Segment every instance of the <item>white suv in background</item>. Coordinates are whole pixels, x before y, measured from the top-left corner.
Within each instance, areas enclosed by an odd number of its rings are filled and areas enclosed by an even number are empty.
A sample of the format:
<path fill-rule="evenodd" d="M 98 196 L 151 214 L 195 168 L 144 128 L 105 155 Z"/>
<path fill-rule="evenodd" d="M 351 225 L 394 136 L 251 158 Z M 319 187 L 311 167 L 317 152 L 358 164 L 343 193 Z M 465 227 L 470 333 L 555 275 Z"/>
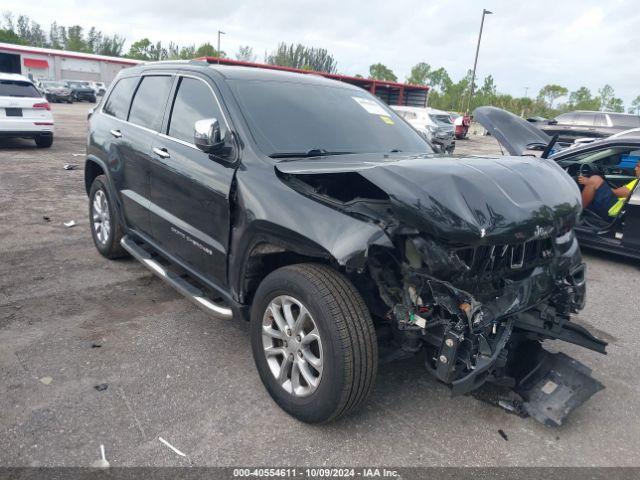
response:
<path fill-rule="evenodd" d="M 12 137 L 33 138 L 39 148 L 48 148 L 53 144 L 54 121 L 50 105 L 30 80 L 23 75 L 0 73 L 0 138 Z"/>

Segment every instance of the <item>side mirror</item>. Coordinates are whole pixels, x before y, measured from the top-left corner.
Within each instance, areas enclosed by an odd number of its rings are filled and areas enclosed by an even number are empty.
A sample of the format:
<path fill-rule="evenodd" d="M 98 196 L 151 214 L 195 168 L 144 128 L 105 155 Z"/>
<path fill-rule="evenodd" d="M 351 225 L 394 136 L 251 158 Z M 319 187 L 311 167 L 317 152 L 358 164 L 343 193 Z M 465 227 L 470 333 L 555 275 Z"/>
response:
<path fill-rule="evenodd" d="M 557 125 L 558 123 L 559 122 L 555 119 L 550 119 L 552 120 L 548 120 L 547 124 L 550 125 Z"/>
<path fill-rule="evenodd" d="M 201 150 L 206 153 L 212 153 L 224 146 L 225 140 L 225 136 L 220 127 L 218 120 L 214 118 L 200 120 L 195 122 L 194 131 L 194 144 Z"/>

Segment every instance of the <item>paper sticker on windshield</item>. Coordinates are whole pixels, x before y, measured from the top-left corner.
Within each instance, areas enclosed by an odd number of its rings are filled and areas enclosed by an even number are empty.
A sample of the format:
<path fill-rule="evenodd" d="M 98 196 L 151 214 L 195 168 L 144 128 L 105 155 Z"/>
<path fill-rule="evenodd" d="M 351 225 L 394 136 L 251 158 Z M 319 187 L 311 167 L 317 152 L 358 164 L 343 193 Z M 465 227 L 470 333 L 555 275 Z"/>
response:
<path fill-rule="evenodd" d="M 388 116 L 388 112 L 383 107 L 373 100 L 367 98 L 359 97 L 351 97 L 370 114 Z"/>
<path fill-rule="evenodd" d="M 381 120 L 385 123 L 389 125 L 394 125 L 394 121 L 388 116 L 384 115 L 380 115 Z"/>

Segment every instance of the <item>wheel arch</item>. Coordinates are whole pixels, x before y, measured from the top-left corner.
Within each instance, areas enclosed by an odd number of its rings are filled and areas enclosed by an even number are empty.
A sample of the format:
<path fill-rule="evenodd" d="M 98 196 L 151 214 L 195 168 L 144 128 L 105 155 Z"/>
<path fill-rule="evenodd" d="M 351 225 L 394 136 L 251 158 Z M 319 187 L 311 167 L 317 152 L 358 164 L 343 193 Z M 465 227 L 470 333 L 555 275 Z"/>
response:
<path fill-rule="evenodd" d="M 105 162 L 97 156 L 89 155 L 85 162 L 84 176 L 85 190 L 88 196 L 90 193 L 91 187 L 93 183 L 98 176 L 103 175 L 107 178 L 107 185 L 111 198 L 114 199 L 114 208 L 122 226 L 126 225 L 122 211 L 118 195 L 108 168 Z"/>
<path fill-rule="evenodd" d="M 243 235 L 244 239 L 239 240 L 232 247 L 229 261 L 230 285 L 240 303 L 247 304 L 251 303 L 258 286 L 265 277 L 277 269 L 289 265 L 313 262 L 338 267 L 338 262 L 328 251 L 308 238 L 274 224 L 257 227 L 250 235 Z"/>

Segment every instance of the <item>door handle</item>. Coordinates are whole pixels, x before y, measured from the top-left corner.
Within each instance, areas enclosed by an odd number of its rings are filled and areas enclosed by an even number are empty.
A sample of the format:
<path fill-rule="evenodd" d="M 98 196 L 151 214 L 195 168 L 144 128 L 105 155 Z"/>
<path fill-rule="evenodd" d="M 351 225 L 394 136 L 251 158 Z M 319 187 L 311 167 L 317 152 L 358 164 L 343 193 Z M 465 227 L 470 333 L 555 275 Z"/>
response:
<path fill-rule="evenodd" d="M 168 151 L 164 148 L 162 148 L 154 147 L 153 150 L 154 153 L 161 158 L 165 159 L 170 157 L 170 155 Z"/>
<path fill-rule="evenodd" d="M 116 138 L 121 138 L 122 136 L 122 134 L 120 130 L 116 129 L 111 129 L 113 130 L 110 130 L 111 135 Z"/>

